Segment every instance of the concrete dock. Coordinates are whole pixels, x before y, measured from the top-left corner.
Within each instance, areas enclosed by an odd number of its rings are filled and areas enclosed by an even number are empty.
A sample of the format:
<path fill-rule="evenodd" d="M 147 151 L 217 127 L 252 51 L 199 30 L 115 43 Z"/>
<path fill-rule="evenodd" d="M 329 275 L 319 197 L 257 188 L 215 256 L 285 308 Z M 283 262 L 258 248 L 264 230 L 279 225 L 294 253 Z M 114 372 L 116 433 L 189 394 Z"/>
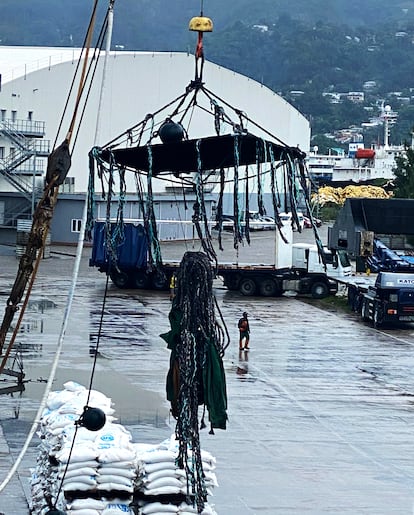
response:
<path fill-rule="evenodd" d="M 216 283 L 216 297 L 231 336 L 231 343 L 224 358 L 228 398 L 228 429 L 210 436 L 207 429 L 201 432 L 201 445 L 216 457 L 219 486 L 210 500 L 220 515 L 321 515 L 325 514 L 358 515 L 408 515 L 413 513 L 414 485 L 414 447 L 412 439 L 414 426 L 414 327 L 409 325 L 391 331 L 378 331 L 349 314 L 333 309 L 325 310 L 288 294 L 280 298 L 242 297 Z M 165 380 L 169 362 L 169 352 L 159 334 L 168 330 L 169 293 L 119 289 L 110 285 L 106 301 L 100 347 L 93 387 L 112 398 L 119 421 L 131 431 L 134 441 L 158 444 L 174 432 L 175 425 L 165 398 Z M 74 257 L 60 253 L 42 263 L 20 340 L 27 382 L 23 393 L 0 397 L 1 454 L 0 481 L 4 479 L 28 432 L 41 399 L 54 355 L 69 290 Z M 88 267 L 89 250 L 85 249 L 64 346 L 54 385 L 57 391 L 69 379 L 88 385 L 92 366 L 90 347 L 96 345 L 105 287 L 105 276 Z M 0 495 L 0 514 L 28 514 L 28 483 L 31 468 L 36 462 L 38 442 L 35 437 L 14 479 Z M 237 321 L 243 311 L 249 312 L 251 331 L 251 352 L 238 352 Z M 18 264 L 9 257 L 1 257 L 0 289 L 4 303 Z M 255 235 L 255 247 L 265 254 L 269 235 Z"/>

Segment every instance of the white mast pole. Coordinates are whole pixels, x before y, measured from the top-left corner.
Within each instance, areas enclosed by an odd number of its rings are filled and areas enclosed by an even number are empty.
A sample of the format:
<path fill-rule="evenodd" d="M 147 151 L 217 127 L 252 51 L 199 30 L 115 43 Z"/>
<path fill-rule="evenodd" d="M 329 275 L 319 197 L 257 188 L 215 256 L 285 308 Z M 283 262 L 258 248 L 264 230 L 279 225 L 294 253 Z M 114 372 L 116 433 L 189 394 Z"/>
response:
<path fill-rule="evenodd" d="M 106 43 L 104 60 L 100 93 L 97 116 L 95 132 L 94 145 L 97 145 L 99 138 L 100 129 L 101 125 L 101 118 L 103 102 L 105 88 L 107 64 L 111 46 L 113 26 L 113 6 L 115 0 L 111 0 L 108 9 L 107 26 Z"/>

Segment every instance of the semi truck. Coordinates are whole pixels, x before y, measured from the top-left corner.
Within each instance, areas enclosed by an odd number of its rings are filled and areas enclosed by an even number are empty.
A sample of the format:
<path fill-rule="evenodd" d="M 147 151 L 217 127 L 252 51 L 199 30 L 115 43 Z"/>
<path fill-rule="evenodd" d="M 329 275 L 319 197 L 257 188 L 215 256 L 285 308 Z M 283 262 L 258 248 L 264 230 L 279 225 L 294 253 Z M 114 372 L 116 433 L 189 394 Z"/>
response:
<path fill-rule="evenodd" d="M 217 264 L 217 276 L 223 280 L 223 285 L 230 290 L 237 291 L 244 295 L 279 296 L 288 290 L 303 294 L 308 294 L 315 298 L 322 298 L 336 293 L 338 289 L 336 278 L 351 275 L 351 266 L 345 252 L 324 249 L 325 266 L 320 256 L 316 245 L 301 243 L 292 244 L 293 235 L 291 225 L 282 227 L 284 238 L 275 230 L 275 243 L 272 264 L 256 263 L 243 264 L 230 262 Z M 113 283 L 120 288 L 133 288 L 162 290 L 168 289 L 171 278 L 180 266 L 179 261 L 162 261 L 162 273 L 148 264 L 148 245 L 144 227 L 140 224 L 131 222 L 125 223 L 122 241 L 116 248 L 116 260 L 110 258 L 111 248 L 106 244 L 105 222 L 98 220 L 95 224 L 91 257 L 88 264 L 109 275 Z"/>
<path fill-rule="evenodd" d="M 223 284 L 230 290 L 236 290 L 244 295 L 279 296 L 288 291 L 292 291 L 302 294 L 309 294 L 314 298 L 320 298 L 336 294 L 338 289 L 337 277 L 343 277 L 351 275 L 351 265 L 345 252 L 332 253 L 329 249 L 324 248 L 326 267 L 322 261 L 316 245 L 303 243 L 287 244 L 283 242 L 287 253 L 284 260 L 276 252 L 277 261 L 274 265 L 253 264 L 255 265 L 225 264 L 219 265 L 217 274 L 223 279 Z"/>
<path fill-rule="evenodd" d="M 371 322 L 377 327 L 385 323 L 390 324 L 405 322 L 414 322 L 414 274 L 410 273 L 396 272 L 379 272 L 376 278 L 368 279 L 355 284 L 348 284 L 348 301 L 353 310 L 359 313 L 362 319 Z"/>
<path fill-rule="evenodd" d="M 354 283 L 348 284 L 348 302 L 354 311 L 358 312 L 363 320 L 371 321 L 376 328 L 384 323 L 391 324 L 402 322 L 414 322 L 414 265 L 411 249 L 407 255 L 404 249 L 397 251 L 390 249 L 380 239 L 373 237 L 372 253 L 366 257 L 366 268 L 372 273 L 377 274 L 376 277 L 370 275 L 364 278 L 360 278 Z"/>

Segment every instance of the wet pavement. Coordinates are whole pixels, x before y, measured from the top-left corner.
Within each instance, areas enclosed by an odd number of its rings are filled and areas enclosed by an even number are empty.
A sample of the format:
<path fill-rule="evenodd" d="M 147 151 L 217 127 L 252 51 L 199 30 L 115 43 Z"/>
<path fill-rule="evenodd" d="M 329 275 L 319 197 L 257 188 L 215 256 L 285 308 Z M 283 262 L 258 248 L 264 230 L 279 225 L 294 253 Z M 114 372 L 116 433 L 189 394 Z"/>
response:
<path fill-rule="evenodd" d="M 299 515 L 345 514 L 360 515 L 407 515 L 413 513 L 414 485 L 414 377 L 414 327 L 380 331 L 360 322 L 354 314 L 321 309 L 312 301 L 304 302 L 293 296 L 270 298 L 243 297 L 222 287 L 218 280 L 215 294 L 233 340 L 224 358 L 228 397 L 228 429 L 211 435 L 205 430 L 201 432 L 201 445 L 217 458 L 217 477 L 219 486 L 210 500 L 220 515 L 268 514 Z M 158 443 L 171 435 L 175 428 L 165 397 L 165 379 L 169 363 L 169 352 L 159 334 L 168 330 L 169 293 L 117 289 L 111 285 L 106 299 L 93 387 L 112 398 L 118 420 L 131 431 L 135 442 Z M 42 262 L 18 341 L 22 348 L 27 382 L 23 393 L 0 396 L 0 422 L 5 436 L 0 447 L 0 482 L 5 477 L 10 463 L 18 453 L 37 410 L 57 345 L 72 275 L 75 249 L 65 249 Z M 74 380 L 88 386 L 93 362 L 91 352 L 98 339 L 106 277 L 88 266 L 89 249 L 85 249 L 62 356 L 53 389 L 59 390 L 65 381 Z M 13 482 L 0 494 L 0 514 L 29 513 L 24 493 L 28 494 L 29 468 L 35 466 L 38 442 L 35 437 Z M 6 301 L 17 267 L 16 258 L 1 255 L 0 302 Z M 237 321 L 243 311 L 249 312 L 251 331 L 251 352 L 238 354 Z M 255 235 L 256 253 L 269 252 L 271 235 Z M 176 252 L 171 244 L 167 252 Z"/>

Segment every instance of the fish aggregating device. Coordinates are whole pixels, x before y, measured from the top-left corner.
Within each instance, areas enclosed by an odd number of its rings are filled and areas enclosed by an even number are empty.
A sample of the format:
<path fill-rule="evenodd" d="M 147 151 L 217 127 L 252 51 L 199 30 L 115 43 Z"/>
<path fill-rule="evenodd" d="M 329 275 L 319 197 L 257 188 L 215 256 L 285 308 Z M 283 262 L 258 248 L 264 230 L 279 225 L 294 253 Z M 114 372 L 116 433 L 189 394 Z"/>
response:
<path fill-rule="evenodd" d="M 193 191 L 196 198 L 193 207 L 192 223 L 204 250 L 213 263 L 217 263 L 217 256 L 212 244 L 211 232 L 205 204 L 205 193 L 215 187 L 218 191 L 216 217 L 219 247 L 222 251 L 223 201 L 225 187 L 230 186 L 233 198 L 233 245 L 236 250 L 243 243 L 250 244 L 250 223 L 247 216 L 245 221 L 242 214 L 249 213 L 253 190 L 257 189 L 256 198 L 259 216 L 266 215 L 264 200 L 264 180 L 269 180 L 275 224 L 279 230 L 284 226 L 279 213 L 287 210 L 292 213 L 292 225 L 301 230 L 298 203 L 302 196 L 310 213 L 309 176 L 305 161 L 306 154 L 298 148 L 287 145 L 269 130 L 255 122 L 240 108 L 208 89 L 203 77 L 204 59 L 203 35 L 213 30 L 213 22 L 202 14 L 190 20 L 189 29 L 198 33 L 195 55 L 195 74 L 183 93 L 155 111 L 147 114 L 143 119 L 103 146 L 94 146 L 90 152 L 90 177 L 88 195 L 88 233 L 91 240 L 95 221 L 94 187 L 98 177 L 103 189 L 103 196 L 108 200 L 107 229 L 108 267 L 116 266 L 116 247 L 122 243 L 125 196 L 125 178 L 128 173 L 134 175 L 140 207 L 140 216 L 143 220 L 148 240 L 151 267 L 161 270 L 162 262 L 154 205 L 154 180 L 168 181 L 177 191 L 181 188 Z M 212 132 L 199 138 L 193 135 L 193 127 L 198 118 L 211 120 Z M 314 224 L 315 239 L 323 260 L 322 243 Z M 111 217 L 110 203 L 118 199 L 118 211 Z M 118 221 L 114 228 L 113 217 Z"/>
<path fill-rule="evenodd" d="M 250 245 L 250 230 L 248 217 L 242 226 L 242 214 L 250 212 L 252 186 L 257 184 L 257 202 L 259 215 L 265 215 L 263 183 L 266 176 L 270 181 L 275 224 L 282 238 L 287 242 L 282 230 L 283 224 L 279 213 L 288 209 L 292 214 L 292 223 L 300 230 L 298 202 L 302 193 L 310 213 L 309 185 L 304 152 L 283 142 L 271 132 L 254 121 L 240 108 L 236 107 L 206 87 L 203 76 L 204 62 L 203 35 L 213 30 L 213 22 L 201 12 L 200 16 L 191 19 L 188 29 L 198 33 L 195 55 L 195 74 L 183 93 L 155 111 L 147 114 L 143 119 L 103 146 L 91 148 L 89 155 L 90 168 L 87 231 L 91 240 L 95 225 L 95 184 L 99 179 L 107 206 L 103 237 L 104 261 L 100 266 L 109 276 L 119 269 L 117 258 L 128 230 L 124 215 L 127 174 L 134 174 L 148 256 L 146 264 L 149 271 L 159 275 L 161 283 L 166 283 L 154 205 L 154 180 L 166 180 L 175 188 L 190 189 L 194 194 L 192 224 L 202 247 L 203 253 L 185 253 L 178 274 L 178 286 L 170 314 L 171 331 L 163 336 L 171 352 L 168 389 L 172 406 L 172 414 L 177 420 L 176 434 L 179 444 L 178 462 L 183 463 L 199 514 L 207 500 L 200 450 L 198 408 L 202 404 L 207 407 L 211 428 L 226 429 L 227 405 L 224 369 L 222 363 L 225 347 L 225 323 L 218 324 L 215 319 L 216 304 L 212 290 L 212 279 L 217 276 L 218 258 L 214 247 L 205 202 L 206 191 L 213 185 L 219 188 L 216 216 L 219 247 L 222 251 L 223 201 L 225 186 L 230 184 L 233 195 L 233 245 L 235 249 L 246 242 Z M 193 134 L 193 124 L 197 116 L 206 117 L 212 121 L 211 134 L 200 137 Z M 204 301 L 199 310 L 200 298 L 193 296 L 204 287 Z M 317 246 L 324 256 L 322 243 L 314 226 Z M 214 378 L 214 384 L 205 384 L 204 377 Z M 185 466 L 190 455 L 194 467 Z M 205 393 L 199 397 L 194 395 L 201 390 Z M 221 392 L 219 405 L 217 399 L 217 391 Z M 247 126 L 254 127 L 257 133 L 250 131 Z M 117 205 L 115 214 L 113 208 L 114 200 Z M 188 289 L 189 284 L 198 285 Z"/>

